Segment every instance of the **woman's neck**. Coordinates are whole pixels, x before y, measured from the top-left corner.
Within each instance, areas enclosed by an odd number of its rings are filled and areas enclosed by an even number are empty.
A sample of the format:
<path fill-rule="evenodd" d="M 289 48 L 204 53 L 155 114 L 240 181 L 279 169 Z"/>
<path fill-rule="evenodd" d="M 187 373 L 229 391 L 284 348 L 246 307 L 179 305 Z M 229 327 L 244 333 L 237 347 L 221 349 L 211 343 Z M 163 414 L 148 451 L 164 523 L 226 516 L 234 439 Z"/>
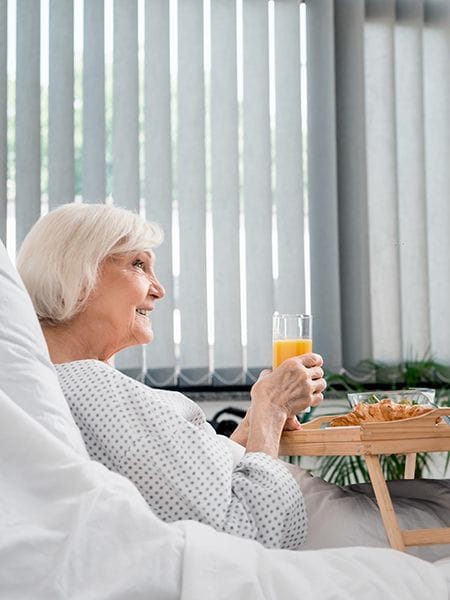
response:
<path fill-rule="evenodd" d="M 51 360 L 54 364 L 57 364 L 79 360 L 95 359 L 105 361 L 109 360 L 111 356 L 106 350 L 95 345 L 90 342 L 89 337 L 78 331 L 76 325 L 61 324 L 59 325 L 52 325 L 45 323 L 41 323 L 41 325 L 47 344 Z"/>

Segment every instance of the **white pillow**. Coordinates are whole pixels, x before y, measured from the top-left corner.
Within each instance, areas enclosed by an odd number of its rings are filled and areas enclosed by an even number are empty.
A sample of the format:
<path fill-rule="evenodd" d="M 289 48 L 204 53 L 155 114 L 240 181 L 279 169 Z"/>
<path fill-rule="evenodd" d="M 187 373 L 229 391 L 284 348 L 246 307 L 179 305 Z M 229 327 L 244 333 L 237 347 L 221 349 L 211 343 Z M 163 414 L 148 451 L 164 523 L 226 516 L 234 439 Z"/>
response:
<path fill-rule="evenodd" d="M 30 299 L 18 274 L 11 262 L 4 246 L 0 240 L 0 388 L 18 405 L 60 439 L 79 452 L 87 456 L 84 443 L 60 388 L 56 373 L 49 357 L 47 347 Z"/>

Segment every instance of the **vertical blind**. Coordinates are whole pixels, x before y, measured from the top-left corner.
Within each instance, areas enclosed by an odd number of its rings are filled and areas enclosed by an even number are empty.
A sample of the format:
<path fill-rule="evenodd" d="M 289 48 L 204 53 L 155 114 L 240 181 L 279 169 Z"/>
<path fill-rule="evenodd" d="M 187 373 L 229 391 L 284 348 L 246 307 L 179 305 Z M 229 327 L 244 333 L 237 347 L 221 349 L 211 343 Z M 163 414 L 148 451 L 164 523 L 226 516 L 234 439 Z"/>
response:
<path fill-rule="evenodd" d="M 0 0 L 0 239 L 6 240 L 7 196 L 7 0 Z"/>
<path fill-rule="evenodd" d="M 444 0 L 315 0 L 307 4 L 308 60 L 308 158 L 309 170 L 308 191 L 310 204 L 312 309 L 316 317 L 316 347 L 323 349 L 330 363 L 341 356 L 341 364 L 351 368 L 364 358 L 393 363 L 431 358 L 448 366 L 450 362 L 450 199 L 449 195 L 450 37 L 449 4 Z"/>
<path fill-rule="evenodd" d="M 397 362 L 430 354 L 438 361 L 450 364 L 449 131 L 449 18 L 446 0 L 169 0 L 0 0 L 0 235 L 12 253 L 41 213 L 67 201 L 110 202 L 138 211 L 163 225 L 166 241 L 157 251 L 157 272 L 168 293 L 153 315 L 155 342 L 144 348 L 133 348 L 118 354 L 116 366 L 158 385 L 236 384 L 251 381 L 271 362 L 271 313 L 313 311 L 315 345 L 330 369 L 353 368 L 363 359 Z M 48 75 L 41 66 L 48 52 Z"/>

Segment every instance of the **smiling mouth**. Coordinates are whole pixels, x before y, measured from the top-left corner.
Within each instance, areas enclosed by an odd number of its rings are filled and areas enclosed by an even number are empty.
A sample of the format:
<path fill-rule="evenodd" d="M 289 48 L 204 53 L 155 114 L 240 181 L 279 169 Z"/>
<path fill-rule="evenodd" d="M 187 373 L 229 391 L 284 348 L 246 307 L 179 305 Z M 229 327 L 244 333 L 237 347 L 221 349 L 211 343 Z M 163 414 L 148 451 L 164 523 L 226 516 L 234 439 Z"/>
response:
<path fill-rule="evenodd" d="M 150 312 L 149 310 L 141 309 L 136 309 L 136 313 L 147 318 L 149 318 Z"/>

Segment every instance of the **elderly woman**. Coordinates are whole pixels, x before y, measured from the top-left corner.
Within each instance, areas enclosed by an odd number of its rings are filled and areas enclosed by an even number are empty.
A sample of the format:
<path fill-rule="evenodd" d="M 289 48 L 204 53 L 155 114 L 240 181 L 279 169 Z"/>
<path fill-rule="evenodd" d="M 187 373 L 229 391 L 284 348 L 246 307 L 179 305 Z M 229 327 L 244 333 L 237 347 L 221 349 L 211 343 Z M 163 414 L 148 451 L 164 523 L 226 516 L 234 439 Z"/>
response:
<path fill-rule="evenodd" d="M 69 204 L 56 209 L 39 220 L 25 239 L 18 257 L 18 269 L 31 296 L 64 392 L 91 456 L 133 481 L 156 514 L 163 520 L 194 519 L 229 533 L 258 540 L 269 547 L 298 548 L 306 536 L 306 514 L 301 490 L 284 463 L 277 460 L 280 436 L 284 428 L 298 427 L 295 415 L 306 408 L 320 403 L 325 386 L 320 355 L 310 354 L 288 360 L 272 372 L 264 372 L 252 388 L 250 410 L 230 440 L 216 435 L 198 406 L 180 393 L 153 389 L 124 375 L 108 363 L 118 351 L 131 346 L 149 343 L 153 338 L 151 313 L 165 292 L 154 272 L 155 258 L 153 248 L 162 241 L 162 233 L 157 225 L 146 222 L 133 212 L 107 205 Z"/>

